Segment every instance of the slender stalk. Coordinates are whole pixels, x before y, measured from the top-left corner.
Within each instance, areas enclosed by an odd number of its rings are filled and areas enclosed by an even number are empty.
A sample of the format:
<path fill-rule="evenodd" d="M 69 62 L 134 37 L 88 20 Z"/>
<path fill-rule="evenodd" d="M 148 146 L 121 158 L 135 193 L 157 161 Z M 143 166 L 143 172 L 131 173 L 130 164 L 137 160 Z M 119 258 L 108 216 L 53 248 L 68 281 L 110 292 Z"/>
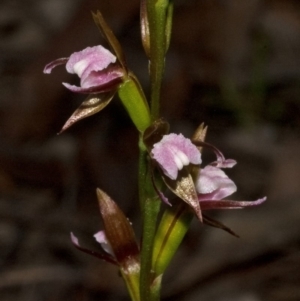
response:
<path fill-rule="evenodd" d="M 141 301 L 158 301 L 160 297 L 160 282 L 153 278 L 152 267 L 153 247 L 156 230 L 156 224 L 161 202 L 153 186 L 153 182 L 151 172 L 147 160 L 147 153 L 141 139 L 140 144 L 139 179 L 139 192 L 143 221 L 143 232 L 141 254 L 141 266 L 140 283 Z M 160 117 L 160 97 L 162 81 L 164 70 L 164 64 L 166 48 L 166 13 L 168 5 L 168 0 L 146 0 L 147 17 L 144 21 L 149 22 L 150 46 L 150 71 L 151 93 L 151 103 L 150 107 L 152 122 Z M 148 50 L 148 41 L 146 47 Z"/>
<path fill-rule="evenodd" d="M 152 258 L 154 239 L 156 231 L 156 226 L 157 216 L 159 212 L 161 202 L 154 189 L 151 178 L 151 172 L 148 165 L 147 153 L 141 139 L 140 142 L 140 148 L 139 171 L 139 192 L 143 221 L 143 231 L 141 253 L 141 262 L 140 285 L 141 301 L 152 301 L 159 300 L 158 297 L 157 290 L 154 292 L 151 291 L 151 287 L 153 279 L 151 268 L 152 266 Z"/>
<path fill-rule="evenodd" d="M 164 70 L 165 63 L 166 41 L 166 13 L 168 5 L 168 1 L 164 0 L 147 0 L 147 8 L 149 25 L 150 41 L 150 70 L 151 92 L 151 114 L 153 120 L 157 119 L 160 115 L 160 97 L 161 87 Z"/>

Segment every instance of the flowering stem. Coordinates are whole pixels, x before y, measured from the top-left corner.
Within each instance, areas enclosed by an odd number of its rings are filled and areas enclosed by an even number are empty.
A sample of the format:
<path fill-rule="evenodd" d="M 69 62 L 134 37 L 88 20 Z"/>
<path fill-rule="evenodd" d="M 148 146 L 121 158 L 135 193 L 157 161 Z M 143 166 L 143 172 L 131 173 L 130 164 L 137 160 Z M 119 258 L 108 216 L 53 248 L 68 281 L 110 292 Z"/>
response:
<path fill-rule="evenodd" d="M 146 149 L 141 138 L 140 143 L 139 181 L 139 190 L 142 214 L 143 218 L 143 232 L 141 254 L 141 266 L 140 283 L 141 301 L 159 301 L 161 281 L 153 278 L 152 267 L 153 247 L 156 230 L 156 223 L 161 201 L 158 196 L 153 186 L 153 182 Z M 160 114 L 160 97 L 161 87 L 164 70 L 164 64 L 167 40 L 166 35 L 166 24 L 167 12 L 169 0 L 146 0 L 146 15 L 143 15 L 145 23 L 143 25 L 148 26 L 150 38 L 149 40 L 145 39 L 145 45 L 148 54 L 150 59 L 151 104 L 151 117 L 153 121 L 159 118 Z M 150 50 L 148 53 L 148 49 L 150 43 Z M 146 39 L 147 33 L 144 33 Z"/>
<path fill-rule="evenodd" d="M 147 0 L 147 9 L 149 25 L 150 41 L 150 69 L 151 91 L 151 109 L 152 119 L 154 120 L 159 117 L 160 105 L 160 96 L 161 86 L 164 70 L 164 65 L 166 49 L 166 22 L 168 5 L 169 1 L 165 0 Z"/>
<path fill-rule="evenodd" d="M 153 246 L 156 228 L 156 222 L 160 207 L 161 202 L 154 189 L 151 177 L 151 171 L 149 168 L 146 149 L 141 138 L 140 143 L 139 177 L 139 191 L 143 221 L 143 230 L 141 254 L 141 263 L 140 286 L 141 300 L 146 301 L 151 301 L 158 300 L 159 293 L 156 287 L 153 291 L 151 289 L 153 278 L 151 270 L 152 264 L 152 258 Z"/>

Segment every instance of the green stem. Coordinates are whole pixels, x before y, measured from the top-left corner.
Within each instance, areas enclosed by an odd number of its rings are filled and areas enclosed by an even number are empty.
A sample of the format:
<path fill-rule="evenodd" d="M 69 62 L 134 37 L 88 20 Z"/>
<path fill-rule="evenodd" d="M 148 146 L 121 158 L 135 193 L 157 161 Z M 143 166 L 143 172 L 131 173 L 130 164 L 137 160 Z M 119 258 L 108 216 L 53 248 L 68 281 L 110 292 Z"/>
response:
<path fill-rule="evenodd" d="M 167 15 L 168 1 L 164 0 L 147 0 L 147 8 L 149 25 L 150 39 L 150 69 L 151 91 L 151 111 L 152 119 L 155 120 L 160 116 L 160 97 L 161 87 L 164 70 L 165 63 L 166 41 L 166 21 Z"/>
<path fill-rule="evenodd" d="M 156 224 L 161 202 L 154 189 L 151 177 L 151 171 L 149 167 L 146 149 L 141 139 L 140 142 L 140 149 L 139 172 L 139 191 L 143 221 L 143 231 L 141 253 L 141 264 L 140 285 L 141 301 L 152 301 L 159 300 L 159 294 L 156 288 L 153 292 L 151 289 L 153 278 L 151 269 L 152 265 L 152 259 L 154 239 L 156 231 Z"/>

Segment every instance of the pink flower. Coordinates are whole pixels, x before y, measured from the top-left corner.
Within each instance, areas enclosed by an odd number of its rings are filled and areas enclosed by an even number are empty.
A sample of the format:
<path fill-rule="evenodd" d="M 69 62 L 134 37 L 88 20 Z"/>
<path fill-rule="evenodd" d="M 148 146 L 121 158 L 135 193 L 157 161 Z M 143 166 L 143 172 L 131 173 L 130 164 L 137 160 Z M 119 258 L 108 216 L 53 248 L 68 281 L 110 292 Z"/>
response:
<path fill-rule="evenodd" d="M 237 209 L 245 207 L 258 205 L 265 201 L 266 197 L 253 201 L 241 201 L 223 200 L 227 197 L 236 192 L 237 188 L 235 184 L 225 173 L 221 168 L 232 168 L 237 162 L 231 159 L 226 159 L 218 149 L 208 143 L 196 141 L 197 146 L 190 139 L 186 138 L 181 134 L 169 134 L 164 136 L 158 143 L 154 144 L 151 152 L 151 156 L 160 167 L 164 176 L 164 180 L 169 189 L 193 208 L 200 220 L 202 219 L 201 214 L 201 210 L 220 209 Z M 200 170 L 201 158 L 201 154 L 198 147 L 207 147 L 215 152 L 217 160 L 208 165 Z M 198 177 L 195 182 L 190 175 L 189 168 L 178 178 L 179 171 L 191 164 L 198 165 Z M 157 189 L 158 194 L 164 202 L 170 205 L 167 198 Z"/>
<path fill-rule="evenodd" d="M 153 159 L 157 162 L 163 171 L 166 176 L 173 180 L 177 178 L 179 169 L 181 171 L 183 167 L 192 164 L 198 165 L 201 164 L 201 155 L 199 151 L 196 146 L 192 143 L 190 139 L 186 138 L 181 134 L 170 134 L 162 136 L 164 137 L 157 143 L 153 145 L 153 149 L 151 151 L 151 155 Z"/>
<path fill-rule="evenodd" d="M 110 51 L 99 45 L 100 46 L 88 47 L 81 51 L 73 53 L 69 58 L 61 58 L 53 61 L 45 66 L 44 73 L 49 74 L 51 73 L 52 69 L 61 64 L 66 64 L 67 73 L 76 74 L 80 77 L 80 87 L 72 85 L 68 83 L 63 83 L 64 86 L 73 92 L 84 93 L 90 94 L 91 93 L 100 93 L 110 91 L 114 89 L 122 82 L 122 78 L 125 72 L 121 66 L 117 62 L 116 64 L 117 59 Z"/>

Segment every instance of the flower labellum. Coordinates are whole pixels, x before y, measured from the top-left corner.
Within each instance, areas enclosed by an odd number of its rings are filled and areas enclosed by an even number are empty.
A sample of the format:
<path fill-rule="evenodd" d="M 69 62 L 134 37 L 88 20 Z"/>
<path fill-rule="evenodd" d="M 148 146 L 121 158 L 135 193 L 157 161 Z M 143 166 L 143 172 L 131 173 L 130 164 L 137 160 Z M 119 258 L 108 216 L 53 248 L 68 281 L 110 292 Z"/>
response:
<path fill-rule="evenodd" d="M 60 58 L 46 65 L 44 69 L 44 73 L 49 74 L 51 73 L 52 69 L 61 64 L 66 64 L 67 73 L 76 74 L 80 77 L 80 87 L 72 85 L 68 83 L 63 83 L 64 86 L 73 92 L 82 93 L 100 93 L 114 90 L 122 81 L 122 77 L 124 76 L 125 72 L 121 66 L 117 62 L 116 64 L 117 59 L 111 52 L 100 45 L 92 47 L 88 47 L 81 51 L 75 52 L 68 58 Z"/>
<path fill-rule="evenodd" d="M 198 165 L 201 164 L 201 155 L 196 146 L 192 143 L 190 139 L 186 138 L 181 134 L 175 134 L 171 133 L 173 134 L 164 135 L 161 141 L 155 144 L 154 145 L 151 154 L 163 171 L 166 176 L 173 180 L 176 180 L 179 171 L 185 166 L 192 164 Z"/>

